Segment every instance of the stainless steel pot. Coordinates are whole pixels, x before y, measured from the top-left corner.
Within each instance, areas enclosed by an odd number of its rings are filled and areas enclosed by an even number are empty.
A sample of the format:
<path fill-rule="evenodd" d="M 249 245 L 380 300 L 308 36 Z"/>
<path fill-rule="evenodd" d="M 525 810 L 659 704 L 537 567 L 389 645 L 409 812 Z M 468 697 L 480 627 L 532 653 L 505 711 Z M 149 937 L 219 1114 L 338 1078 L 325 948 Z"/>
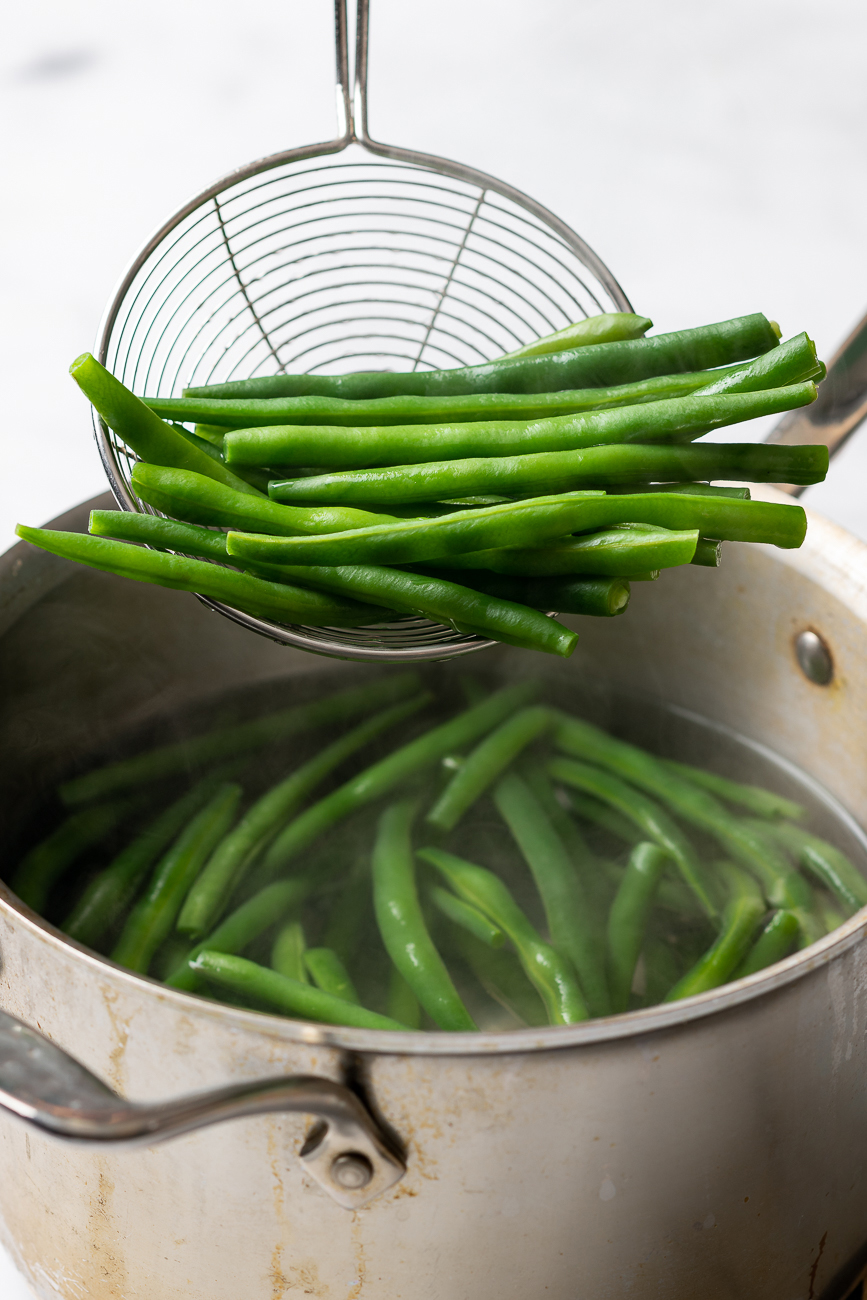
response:
<path fill-rule="evenodd" d="M 39 1296 L 78 1300 L 266 1300 L 305 1294 L 337 1300 L 614 1300 L 809 1300 L 836 1286 L 867 1238 L 867 918 L 860 914 L 818 945 L 765 973 L 684 1003 L 578 1026 L 492 1035 L 400 1035 L 308 1025 L 225 1007 L 133 976 L 71 943 L 2 890 L 0 894 L 0 1007 L 39 1030 L 125 1097 L 147 1103 L 283 1075 L 333 1081 L 332 1136 L 341 1141 L 341 1115 L 405 1155 L 406 1172 L 361 1208 L 345 1209 L 306 1162 L 320 1137 L 301 1114 L 251 1115 L 135 1151 L 64 1143 L 8 1116 L 0 1121 L 3 1238 Z M 738 730 L 804 768 L 867 825 L 867 547 L 819 517 L 811 517 L 807 545 L 799 552 L 730 545 L 716 575 L 688 567 L 636 588 L 627 618 L 585 622 L 569 671 L 602 687 L 660 698 Z M 0 770 L 6 831 L 64 764 L 131 725 L 232 686 L 293 676 L 299 688 L 324 662 L 251 636 L 183 595 L 87 572 L 21 544 L 0 560 Z M 84 529 L 87 506 L 57 524 Z M 521 652 L 484 653 L 508 666 Z"/>

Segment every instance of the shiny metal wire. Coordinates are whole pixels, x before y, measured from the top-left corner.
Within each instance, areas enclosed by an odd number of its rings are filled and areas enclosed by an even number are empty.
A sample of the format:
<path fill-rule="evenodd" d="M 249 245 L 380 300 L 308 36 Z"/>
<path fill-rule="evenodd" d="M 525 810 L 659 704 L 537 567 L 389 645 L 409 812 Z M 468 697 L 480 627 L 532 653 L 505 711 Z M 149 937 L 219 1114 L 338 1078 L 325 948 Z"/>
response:
<path fill-rule="evenodd" d="M 141 396 L 171 396 L 185 387 L 287 371 L 339 373 L 351 370 L 424 370 L 481 363 L 591 314 L 632 308 L 618 283 L 588 246 L 552 213 L 513 187 L 463 164 L 375 142 L 367 130 L 368 0 L 358 2 L 354 94 L 350 97 L 346 0 L 335 0 L 338 136 L 332 141 L 275 154 L 231 173 L 191 200 L 156 232 L 132 262 L 106 311 L 95 350 L 101 362 Z M 396 661 L 450 658 L 492 644 L 417 617 L 345 630 L 275 624 L 201 597 L 210 607 L 274 641 L 341 658 Z M 151 511 L 131 489 L 132 452 L 96 418 L 96 439 L 113 493 L 123 510 Z"/>

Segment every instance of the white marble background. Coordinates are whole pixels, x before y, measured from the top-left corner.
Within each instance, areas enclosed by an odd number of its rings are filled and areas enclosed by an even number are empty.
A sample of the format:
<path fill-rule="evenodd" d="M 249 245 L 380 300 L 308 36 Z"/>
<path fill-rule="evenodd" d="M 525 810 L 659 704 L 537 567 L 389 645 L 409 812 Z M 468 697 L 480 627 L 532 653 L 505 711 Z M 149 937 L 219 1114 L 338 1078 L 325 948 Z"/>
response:
<path fill-rule="evenodd" d="M 867 9 L 861 0 L 616 0 L 438 0 L 437 4 L 372 0 L 371 129 L 379 138 L 456 158 L 504 178 L 546 203 L 582 234 L 612 268 L 636 306 L 663 331 L 759 310 L 779 320 L 786 335 L 807 329 L 827 357 L 867 308 Z M 0 148 L 3 200 L 0 206 L 0 394 L 0 550 L 12 543 L 15 521 L 39 524 L 105 487 L 85 404 L 66 372 L 71 359 L 92 345 L 101 311 L 127 259 L 166 215 L 217 175 L 248 159 L 334 134 L 330 0 L 212 0 L 206 5 L 184 0 L 30 0 L 6 10 L 0 61 Z M 867 539 L 867 429 L 854 438 L 806 501 Z M 0 1251 L 0 1297 L 19 1300 L 28 1293 Z"/>

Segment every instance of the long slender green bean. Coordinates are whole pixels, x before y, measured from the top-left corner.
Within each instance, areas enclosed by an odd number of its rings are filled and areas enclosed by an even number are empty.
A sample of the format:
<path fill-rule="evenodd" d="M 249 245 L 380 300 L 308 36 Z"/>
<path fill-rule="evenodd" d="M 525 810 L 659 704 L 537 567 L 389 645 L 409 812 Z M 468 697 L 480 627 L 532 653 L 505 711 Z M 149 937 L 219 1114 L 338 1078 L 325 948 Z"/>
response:
<path fill-rule="evenodd" d="M 722 799 L 741 807 L 761 817 L 776 818 L 781 817 L 796 820 L 803 818 L 805 810 L 802 805 L 761 787 L 747 785 L 727 779 L 713 772 L 695 766 L 668 760 L 665 765 L 680 776 L 712 792 Z"/>
<path fill-rule="evenodd" d="M 778 346 L 779 330 L 760 313 L 679 332 L 647 338 L 599 344 L 536 357 L 497 361 L 470 367 L 438 371 L 356 373 L 347 375 L 283 374 L 183 390 L 185 396 L 228 397 L 270 397 L 320 395 L 356 399 L 408 394 L 430 395 L 496 391 L 514 393 L 549 392 L 565 388 L 607 386 L 674 372 L 701 370 L 753 357 Z"/>
<path fill-rule="evenodd" d="M 688 446 L 657 446 L 632 443 L 622 445 L 591 446 L 575 450 L 445 460 L 333 472 L 316 477 L 271 481 L 267 487 L 271 500 L 298 507 L 312 503 L 342 507 L 376 507 L 490 493 L 513 497 L 545 495 L 585 488 L 686 480 L 724 478 L 760 482 L 816 483 L 827 475 L 829 451 L 822 445 L 792 446 L 745 443 L 711 443 Z M 304 531 L 338 531 L 316 527 Z"/>
<path fill-rule="evenodd" d="M 194 938 L 202 937 L 214 923 L 231 892 L 235 889 L 257 855 L 297 810 L 308 795 L 325 777 L 354 754 L 370 745 L 383 732 L 414 715 L 432 699 L 426 692 L 380 711 L 339 737 L 265 793 L 252 805 L 234 828 L 219 844 L 188 894 L 177 924 L 179 931 Z"/>
<path fill-rule="evenodd" d="M 670 856 L 656 844 L 642 841 L 633 849 L 626 871 L 610 910 L 607 929 L 608 966 L 612 1008 L 616 1013 L 626 1011 L 635 969 L 643 944 L 646 929 L 656 890 Z"/>
<path fill-rule="evenodd" d="M 464 814 L 501 775 L 524 749 L 553 725 L 553 717 L 549 708 L 535 704 L 517 712 L 484 738 L 469 755 L 426 815 L 426 822 L 442 830 L 452 830 Z"/>
<path fill-rule="evenodd" d="M 325 626 L 357 626 L 380 620 L 387 612 L 349 600 L 336 600 L 309 589 L 271 581 L 196 559 L 149 550 L 105 538 L 29 527 L 18 525 L 16 531 L 19 537 L 49 552 L 119 576 L 174 589 L 199 593 L 256 616 L 281 622 Z"/>
<path fill-rule="evenodd" d="M 867 904 L 867 881 L 844 854 L 826 841 L 794 825 L 780 823 L 762 827 L 763 831 L 795 855 L 802 868 L 813 876 L 832 893 L 840 905 L 851 915 Z"/>
<path fill-rule="evenodd" d="M 572 789 L 562 791 L 567 797 L 570 806 L 577 815 L 597 825 L 626 844 L 635 847 L 644 837 L 642 829 L 628 817 L 600 799 L 580 793 Z"/>
<path fill-rule="evenodd" d="M 286 912 L 300 904 L 311 890 L 312 882 L 304 877 L 287 881 L 274 882 L 240 905 L 204 940 L 187 953 L 183 961 L 170 973 L 165 982 L 172 987 L 193 991 L 200 987 L 201 979 L 192 966 L 201 952 L 206 950 L 234 954 L 239 953 L 258 936 L 282 919 Z"/>
<path fill-rule="evenodd" d="M 414 993 L 396 967 L 392 966 L 390 971 L 387 1001 L 387 1015 L 414 1030 L 420 1029 L 422 1021 L 422 1009 Z"/>
<path fill-rule="evenodd" d="M 463 928 L 453 927 L 448 940 L 489 998 L 507 1011 L 517 1022 L 519 1027 L 548 1025 L 549 1019 L 545 1006 L 533 984 L 529 980 L 516 953 L 510 948 L 491 949 Z"/>
<path fill-rule="evenodd" d="M 308 973 L 317 987 L 327 993 L 332 994 L 359 1005 L 359 999 L 350 975 L 337 953 L 327 947 L 320 947 L 305 950 L 304 961 Z"/>
<path fill-rule="evenodd" d="M 753 391 L 760 389 L 785 385 L 807 379 L 821 380 L 825 374 L 825 366 L 817 358 L 814 343 L 804 332 L 758 357 L 747 365 L 726 374 L 710 376 L 708 385 L 697 391 L 703 394 L 710 394 Z"/>
<path fill-rule="evenodd" d="M 241 957 L 206 951 L 196 959 L 195 968 L 206 979 L 243 996 L 264 1003 L 290 1017 L 349 1027 L 406 1031 L 409 1027 L 394 1020 L 269 969 Z"/>
<path fill-rule="evenodd" d="M 692 530 L 724 540 L 756 541 L 788 548 L 800 546 L 806 533 L 806 517 L 801 507 L 770 502 L 698 497 L 672 493 L 607 496 L 591 496 L 576 492 L 457 512 L 440 518 L 406 521 L 329 535 L 288 537 L 228 532 L 228 554 L 241 560 L 289 565 L 408 564 L 489 548 L 536 546 L 575 531 L 594 531 L 620 522 L 643 522 L 677 530 Z"/>
<path fill-rule="evenodd" d="M 442 571 L 442 577 L 458 582 L 463 578 L 466 585 L 495 598 L 541 610 L 592 617 L 612 617 L 625 613 L 630 600 L 630 586 L 627 579 L 610 577 L 582 578 L 525 578 L 486 573 L 482 570 L 465 571 L 460 569 L 453 572 L 446 570 Z"/>
<path fill-rule="evenodd" d="M 113 510 L 95 510 L 90 513 L 89 530 L 91 535 L 118 539 L 214 560 L 227 563 L 226 533 L 215 529 L 147 514 Z"/>
<path fill-rule="evenodd" d="M 460 554 L 426 561 L 424 566 L 436 572 L 440 568 L 489 570 L 506 575 L 534 577 L 584 574 L 630 578 L 635 574 L 691 563 L 701 540 L 697 530 L 671 530 L 659 527 L 636 529 L 619 526 L 576 537 L 566 536 L 537 547 L 491 549 Z"/>
<path fill-rule="evenodd" d="M 118 963 L 141 973 L 147 973 L 152 956 L 171 931 L 186 894 L 215 846 L 231 826 L 242 791 L 236 783 L 225 783 L 202 810 L 192 819 L 157 865 L 148 888 L 128 917 L 111 958 Z"/>
<path fill-rule="evenodd" d="M 445 755 L 462 749 L 485 734 L 536 694 L 536 684 L 527 682 L 503 688 L 457 716 L 423 734 L 365 770 L 303 812 L 282 831 L 266 853 L 262 866 L 263 873 L 277 874 L 303 849 L 334 824 L 357 810 L 386 795 L 420 771 L 435 764 Z"/>
<path fill-rule="evenodd" d="M 200 436 L 196 433 L 191 432 L 183 426 L 178 424 L 171 425 L 183 438 L 202 451 L 211 459 L 225 466 L 225 462 L 222 452 L 222 436 L 218 447 L 212 440 Z M 265 470 L 248 467 L 239 471 L 238 477 L 264 495 L 268 494 L 268 484 L 271 476 Z"/>
<path fill-rule="evenodd" d="M 302 924 L 296 919 L 281 927 L 274 940 L 271 955 L 271 967 L 280 974 L 301 983 L 308 983 L 309 981 L 304 959 L 306 948 L 306 939 Z"/>
<path fill-rule="evenodd" d="M 605 878 L 606 864 L 600 861 L 587 843 L 574 818 L 561 801 L 544 767 L 532 756 L 527 756 L 519 767 L 521 775 L 552 824 L 576 871 L 589 901 L 594 907 L 597 920 L 601 917 L 602 909 L 607 907 L 608 886 Z"/>
<path fill-rule="evenodd" d="M 761 891 L 751 875 L 731 865 L 723 864 L 720 870 L 726 879 L 729 895 L 723 914 L 721 931 L 712 946 L 666 995 L 665 1001 L 673 1001 L 696 995 L 726 983 L 743 960 L 750 947 L 757 927 L 766 909 Z"/>
<path fill-rule="evenodd" d="M 74 906 L 61 927 L 70 938 L 91 947 L 95 947 L 114 923 L 123 915 L 149 870 L 190 819 L 213 793 L 223 777 L 214 774 L 199 782 L 150 822 L 90 883 Z"/>
<path fill-rule="evenodd" d="M 476 1026 L 459 995 L 448 971 L 429 934 L 417 894 L 411 835 L 412 824 L 417 808 L 416 800 L 406 800 L 388 807 L 380 818 L 372 858 L 375 913 L 380 934 L 389 956 L 417 997 L 421 1005 L 440 1029 L 454 1032 L 473 1031 Z"/>
<path fill-rule="evenodd" d="M 189 769 L 220 762 L 316 728 L 350 720 L 418 694 L 421 689 L 421 679 L 415 671 L 382 675 L 361 685 L 333 692 L 321 699 L 270 712 L 262 717 L 212 730 L 185 740 L 152 748 L 141 754 L 96 768 L 61 785 L 59 794 L 64 804 L 73 806 L 103 798 L 185 772 Z"/>
<path fill-rule="evenodd" d="M 632 494 L 638 492 L 675 492 L 679 494 L 728 497 L 734 499 L 751 500 L 750 487 L 713 484 L 703 481 L 690 482 L 633 484 L 629 485 L 612 485 L 607 491 L 614 493 Z"/>
<path fill-rule="evenodd" d="M 88 352 L 74 360 L 70 369 L 71 375 L 107 425 L 143 460 L 193 471 L 245 494 L 261 497 L 261 493 L 227 468 L 225 464 L 214 460 L 160 418 L 108 371 Z"/>
<path fill-rule="evenodd" d="M 530 343 L 503 354 L 498 360 L 503 361 L 524 357 L 541 355 L 570 348 L 642 337 L 652 326 L 652 320 L 632 313 L 617 312 L 597 314 L 560 330 L 537 339 Z"/>
<path fill-rule="evenodd" d="M 569 962 L 556 948 L 544 942 L 516 903 L 503 881 L 492 872 L 437 848 L 425 848 L 418 851 L 418 856 L 441 872 L 455 891 L 468 903 L 487 914 L 495 925 L 503 931 L 514 945 L 523 969 L 542 999 L 552 1024 L 576 1024 L 588 1017 L 588 1011 Z"/>
<path fill-rule="evenodd" d="M 730 978 L 740 979 L 764 969 L 783 959 L 793 951 L 797 944 L 800 927 L 797 916 L 793 912 L 783 909 L 776 910 L 757 938 L 741 964 Z"/>
<path fill-rule="evenodd" d="M 42 913 L 48 902 L 52 888 L 69 867 L 87 850 L 102 842 L 136 806 L 128 800 L 95 806 L 73 814 L 65 819 L 48 837 L 29 850 L 18 866 L 11 880 L 11 887 L 21 900 L 35 911 Z"/>
<path fill-rule="evenodd" d="M 552 944 L 575 968 L 586 1003 L 592 1015 L 606 1015 L 610 1008 L 610 996 L 606 981 L 604 939 L 597 927 L 576 869 L 546 812 L 525 782 L 515 773 L 508 773 L 495 787 L 493 797 L 497 808 L 523 855 L 531 872 L 544 908 Z"/>
<path fill-rule="evenodd" d="M 480 911 L 441 886 L 434 886 L 430 892 L 430 899 L 436 907 L 455 924 L 461 927 L 491 948 L 500 947 L 504 941 L 504 935 L 501 929 L 495 925 Z"/>

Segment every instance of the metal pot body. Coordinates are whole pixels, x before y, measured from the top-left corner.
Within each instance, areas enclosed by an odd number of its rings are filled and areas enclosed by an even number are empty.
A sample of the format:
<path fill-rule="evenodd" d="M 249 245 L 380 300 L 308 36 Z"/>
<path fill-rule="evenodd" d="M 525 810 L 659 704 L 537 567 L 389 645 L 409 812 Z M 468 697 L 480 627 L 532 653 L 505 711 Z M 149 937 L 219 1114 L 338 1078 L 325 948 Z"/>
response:
<path fill-rule="evenodd" d="M 5 1241 L 39 1296 L 81 1300 L 262 1300 L 307 1295 L 339 1300 L 577 1300 L 696 1300 L 806 1300 L 821 1296 L 867 1240 L 867 922 L 859 916 L 804 955 L 700 1000 L 568 1029 L 471 1036 L 393 1036 L 311 1026 L 227 1008 L 128 974 L 63 939 L 4 891 L 0 897 L 0 1006 L 43 1031 L 127 1097 L 145 1101 L 282 1072 L 357 1080 L 406 1147 L 408 1172 L 392 1189 L 359 1211 L 342 1210 L 305 1172 L 296 1158 L 310 1125 L 296 1115 L 239 1120 L 150 1149 L 93 1150 L 48 1139 L 7 1118 L 0 1120 L 0 1203 Z M 867 547 L 815 516 L 802 552 L 730 546 L 720 572 L 674 571 L 652 590 L 639 583 L 627 619 L 586 621 L 570 671 L 617 689 L 657 696 L 726 724 L 776 750 L 822 782 L 862 824 L 867 822 L 867 665 Z M 299 691 L 323 662 L 251 636 L 182 595 L 83 571 L 23 546 L 0 559 L 0 770 L 8 825 L 64 764 L 122 728 L 234 685 L 295 675 Z M 809 627 L 820 633 L 833 655 L 833 681 L 814 686 L 797 665 L 792 638 Z M 84 527 L 83 507 L 59 526 Z"/>

